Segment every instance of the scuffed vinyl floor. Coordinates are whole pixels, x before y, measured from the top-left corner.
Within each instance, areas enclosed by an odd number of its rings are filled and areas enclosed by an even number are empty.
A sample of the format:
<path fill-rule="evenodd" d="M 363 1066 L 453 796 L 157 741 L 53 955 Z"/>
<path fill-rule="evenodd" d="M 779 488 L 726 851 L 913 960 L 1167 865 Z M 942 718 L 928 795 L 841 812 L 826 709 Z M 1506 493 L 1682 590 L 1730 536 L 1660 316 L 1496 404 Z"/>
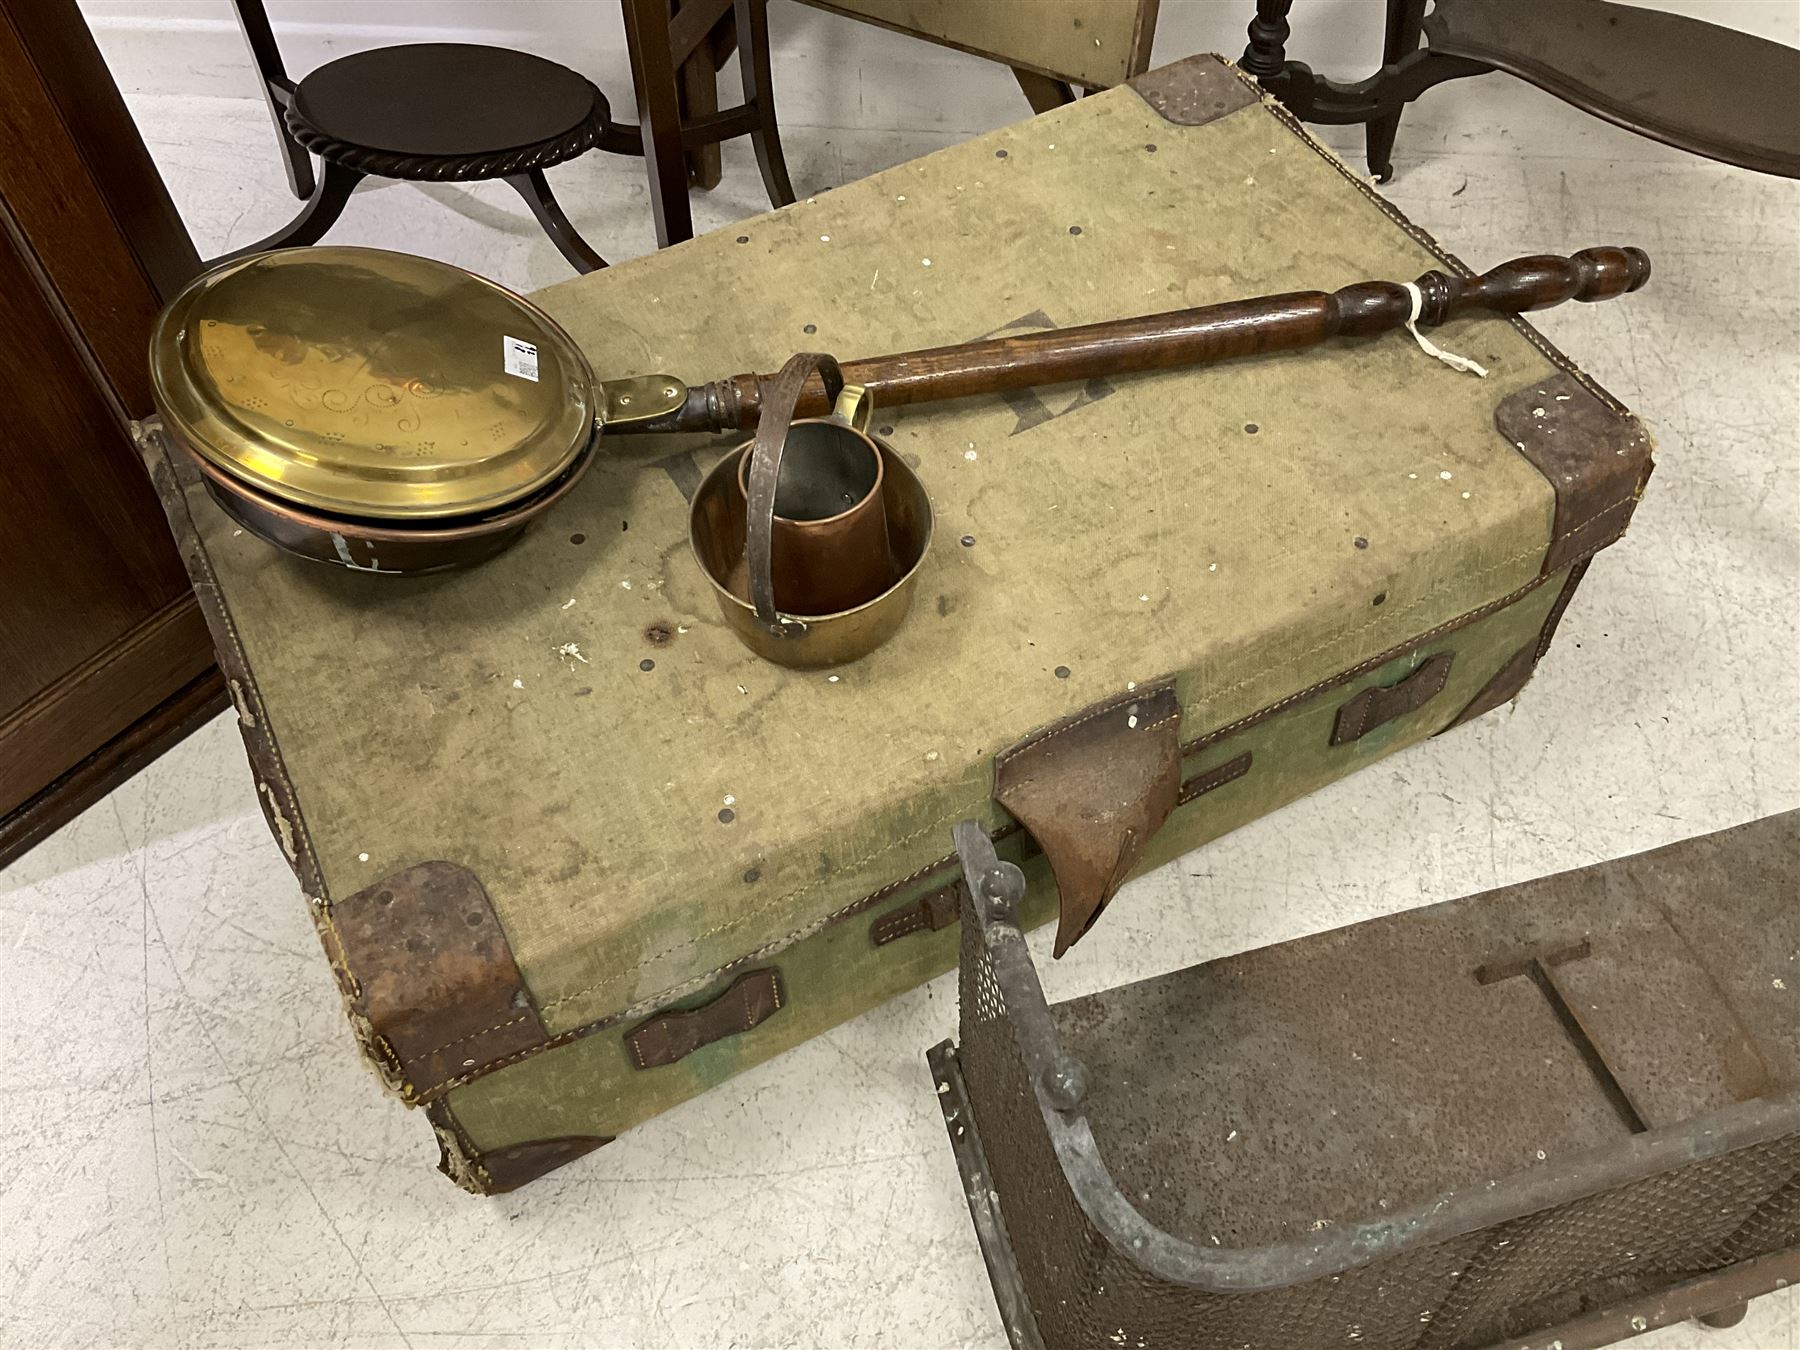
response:
<path fill-rule="evenodd" d="M 947 976 L 727 1084 L 512 1197 L 475 1201 L 437 1176 L 431 1132 L 361 1068 L 296 886 L 259 815 L 234 726 L 222 717 L 0 876 L 0 1152 L 0 1344 L 29 1347 L 94 1345 L 1004 1347 L 923 1055 L 954 1027 L 955 987 Z M 1659 469 L 1628 538 L 1593 569 L 1543 670 L 1520 703 L 1372 769 L 1133 884 L 1074 958 L 1045 969 L 1055 999 L 1307 932 L 1623 854 L 1800 805 L 1800 252 L 1800 188 L 1652 146 L 1512 84 L 1473 97 L 1434 96 L 1402 126 L 1392 198 L 1472 265 L 1598 243 L 1637 243 L 1655 257 L 1654 282 L 1630 302 L 1554 310 L 1540 326 L 1654 428 Z M 252 241 L 291 215 L 259 101 L 144 96 L 132 105 L 204 254 Z M 504 185 L 389 186 L 359 192 L 331 239 L 426 251 L 527 289 L 565 278 L 567 269 Z M 639 164 L 595 156 L 550 173 L 571 217 L 614 260 L 652 242 Z M 796 183 L 812 192 L 937 147 L 950 136 L 793 128 L 787 138 Z M 1800 1350 L 1800 1299 L 1767 1298 L 1733 1331 L 1674 1327 L 1638 1342 L 1655 1350 Z M 762 209 L 759 181 L 745 145 L 727 147 L 725 185 L 695 199 L 701 229 Z"/>

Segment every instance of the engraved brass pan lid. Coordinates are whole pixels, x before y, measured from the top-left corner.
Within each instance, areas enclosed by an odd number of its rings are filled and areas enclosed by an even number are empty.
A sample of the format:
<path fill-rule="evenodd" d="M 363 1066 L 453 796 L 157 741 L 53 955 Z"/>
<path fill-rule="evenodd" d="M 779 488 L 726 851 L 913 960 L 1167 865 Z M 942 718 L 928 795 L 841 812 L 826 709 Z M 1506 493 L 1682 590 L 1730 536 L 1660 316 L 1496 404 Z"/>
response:
<path fill-rule="evenodd" d="M 197 279 L 164 311 L 153 331 L 150 356 L 154 398 L 170 433 L 221 473 L 273 499 L 355 518 L 425 522 L 492 511 L 546 488 L 578 458 L 606 418 L 602 391 L 584 354 L 549 315 L 497 284 L 442 262 L 356 246 L 272 251 L 225 263 Z"/>

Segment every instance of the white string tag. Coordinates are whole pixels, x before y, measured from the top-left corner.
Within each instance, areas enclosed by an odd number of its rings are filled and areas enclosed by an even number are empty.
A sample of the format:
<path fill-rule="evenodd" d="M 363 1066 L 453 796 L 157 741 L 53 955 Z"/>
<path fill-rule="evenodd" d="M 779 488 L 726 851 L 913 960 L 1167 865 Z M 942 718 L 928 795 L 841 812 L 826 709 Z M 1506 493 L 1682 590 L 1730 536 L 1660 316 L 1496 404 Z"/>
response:
<path fill-rule="evenodd" d="M 1456 370 L 1473 374 L 1485 379 L 1489 373 L 1487 369 L 1472 359 L 1440 348 L 1424 335 L 1417 327 L 1417 322 L 1422 313 L 1423 305 L 1423 293 L 1417 282 L 1400 282 L 1409 294 L 1411 305 L 1411 313 L 1406 323 L 1406 327 L 1423 351 Z"/>

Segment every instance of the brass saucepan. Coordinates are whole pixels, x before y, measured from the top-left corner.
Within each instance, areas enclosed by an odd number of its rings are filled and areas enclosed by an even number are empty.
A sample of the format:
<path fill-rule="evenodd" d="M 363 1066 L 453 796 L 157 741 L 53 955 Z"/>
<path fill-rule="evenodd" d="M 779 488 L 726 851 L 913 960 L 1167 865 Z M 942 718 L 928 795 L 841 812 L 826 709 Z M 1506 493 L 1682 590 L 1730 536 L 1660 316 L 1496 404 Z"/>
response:
<path fill-rule="evenodd" d="M 244 528 L 300 556 L 370 572 L 415 574 L 478 562 L 502 549 L 573 486 L 592 461 L 601 430 L 716 432 L 755 428 L 774 377 L 747 373 L 693 388 L 659 374 L 601 383 L 572 339 L 542 311 L 506 289 L 449 265 L 403 254 L 345 246 L 262 253 L 220 265 L 193 281 L 158 318 L 150 353 L 154 399 L 169 438 L 199 462 L 212 495 Z M 1367 281 L 1332 292 L 1307 291 L 843 363 L 842 376 L 887 407 L 1108 375 L 1185 366 L 1315 344 L 1335 336 L 1368 336 L 1416 322 L 1427 327 L 1474 308 L 1513 312 L 1578 300 L 1603 300 L 1638 288 L 1649 276 L 1649 260 L 1637 249 L 1599 247 L 1572 256 L 1522 258 L 1475 279 L 1428 271 L 1413 284 Z M 824 380 L 815 373 L 792 402 L 792 416 L 811 419 L 832 410 Z"/>

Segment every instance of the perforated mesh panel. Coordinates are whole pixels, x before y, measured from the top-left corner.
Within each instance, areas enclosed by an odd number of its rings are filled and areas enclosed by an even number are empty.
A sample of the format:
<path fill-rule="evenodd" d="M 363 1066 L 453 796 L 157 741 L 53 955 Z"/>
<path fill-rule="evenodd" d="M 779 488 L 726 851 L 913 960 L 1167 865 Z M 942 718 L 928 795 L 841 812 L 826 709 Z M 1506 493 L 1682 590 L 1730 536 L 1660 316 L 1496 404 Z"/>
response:
<path fill-rule="evenodd" d="M 1366 1345 L 1391 1350 L 1469 1350 L 1556 1324 L 1595 1309 L 1800 1242 L 1800 1132 L 1656 1175 L 1442 1243 L 1412 1249 L 1355 1270 L 1271 1291 L 1217 1295 L 1162 1281 L 1117 1250 L 1089 1223 L 1065 1181 L 1042 1120 L 977 923 L 964 912 L 961 987 L 961 1063 L 968 1097 L 1000 1201 L 1002 1218 L 1044 1342 L 1052 1350 L 1102 1350 L 1108 1346 L 1161 1350 L 1330 1350 Z"/>

